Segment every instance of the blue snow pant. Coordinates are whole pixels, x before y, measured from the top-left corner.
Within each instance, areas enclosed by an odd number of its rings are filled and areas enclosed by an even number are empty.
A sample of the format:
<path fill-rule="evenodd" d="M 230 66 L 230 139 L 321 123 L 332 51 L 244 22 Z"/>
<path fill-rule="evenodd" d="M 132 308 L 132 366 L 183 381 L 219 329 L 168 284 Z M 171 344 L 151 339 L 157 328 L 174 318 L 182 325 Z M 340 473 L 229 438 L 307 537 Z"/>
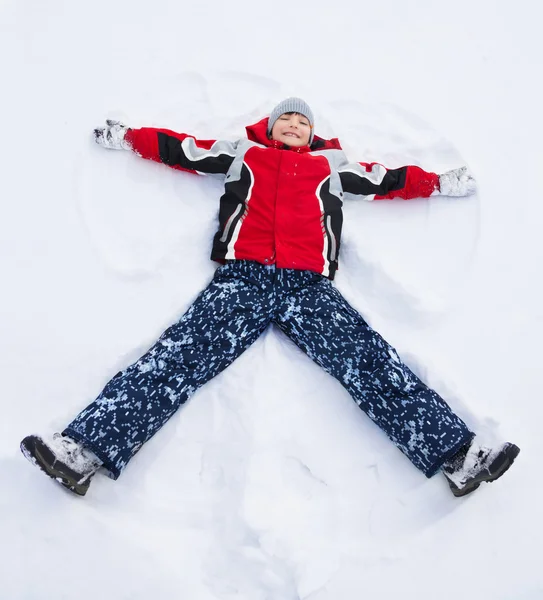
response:
<path fill-rule="evenodd" d="M 218 268 L 212 281 L 178 322 L 167 329 L 152 348 L 136 362 L 113 377 L 98 397 L 71 422 L 64 432 L 92 450 L 101 459 L 113 478 L 117 478 L 137 451 L 154 435 L 196 390 L 227 367 L 251 345 L 270 324 L 274 323 L 313 360 L 341 383 L 360 407 L 374 421 L 423 473 L 430 477 L 461 447 L 472 439 L 473 434 L 437 393 L 427 387 L 400 359 L 397 353 L 347 302 L 327 278 L 312 272 L 277 268 L 250 261 L 234 261 Z"/>

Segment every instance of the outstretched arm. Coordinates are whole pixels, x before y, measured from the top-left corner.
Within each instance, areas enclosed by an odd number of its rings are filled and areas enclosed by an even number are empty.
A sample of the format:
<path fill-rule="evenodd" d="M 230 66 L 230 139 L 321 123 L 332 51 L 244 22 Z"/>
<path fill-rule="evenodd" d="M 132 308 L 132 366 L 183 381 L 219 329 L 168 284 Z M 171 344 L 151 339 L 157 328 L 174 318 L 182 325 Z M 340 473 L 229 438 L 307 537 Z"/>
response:
<path fill-rule="evenodd" d="M 406 166 L 390 170 L 378 163 L 352 163 L 339 168 L 339 173 L 343 189 L 345 193 L 358 195 L 367 200 L 375 200 L 399 198 L 407 199 L 424 198 L 437 194 L 452 196 L 468 195 L 475 192 L 475 181 L 465 167 L 451 171 L 441 175 L 426 171 L 416 166 Z"/>
<path fill-rule="evenodd" d="M 235 157 L 237 142 L 209 140 L 199 140 L 187 134 L 174 132 L 166 129 L 149 128 L 131 129 L 117 121 L 107 120 L 106 127 L 94 129 L 95 142 L 106 148 L 132 150 L 141 157 L 165 164 L 175 169 L 196 173 L 218 174 L 226 174 Z"/>

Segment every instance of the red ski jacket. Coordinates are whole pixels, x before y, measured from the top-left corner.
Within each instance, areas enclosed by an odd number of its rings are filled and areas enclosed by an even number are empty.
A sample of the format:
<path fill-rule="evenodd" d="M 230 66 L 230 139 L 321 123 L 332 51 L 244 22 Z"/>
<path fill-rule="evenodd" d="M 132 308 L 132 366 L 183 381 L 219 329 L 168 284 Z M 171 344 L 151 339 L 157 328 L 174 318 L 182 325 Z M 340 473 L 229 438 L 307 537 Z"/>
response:
<path fill-rule="evenodd" d="M 144 158 L 164 163 L 173 168 L 200 174 L 222 174 L 226 176 L 224 193 L 220 200 L 218 231 L 215 235 L 211 258 L 219 262 L 231 260 L 252 260 L 264 264 L 274 264 L 278 267 L 314 271 L 332 279 L 337 268 L 342 224 L 342 205 L 345 197 L 356 195 L 367 200 L 426 197 L 439 192 L 439 175 L 411 166 L 390 170 L 377 163 L 349 163 L 337 138 L 326 140 L 315 136 L 311 146 L 291 147 L 268 138 L 266 118 L 246 128 L 247 138 L 236 141 L 198 140 L 192 136 L 164 129 L 146 128 L 128 130 L 125 139 L 136 153 Z"/>

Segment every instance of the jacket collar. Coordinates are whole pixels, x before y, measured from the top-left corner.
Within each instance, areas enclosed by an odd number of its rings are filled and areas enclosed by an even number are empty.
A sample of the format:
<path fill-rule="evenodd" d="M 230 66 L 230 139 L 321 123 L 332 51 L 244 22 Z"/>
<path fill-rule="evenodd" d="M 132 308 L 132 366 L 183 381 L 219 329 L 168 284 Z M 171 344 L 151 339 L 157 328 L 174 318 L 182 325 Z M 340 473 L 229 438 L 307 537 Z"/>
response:
<path fill-rule="evenodd" d="M 340 142 L 337 138 L 325 139 L 315 135 L 313 140 L 311 146 L 293 147 L 287 145 L 280 142 L 269 139 L 267 135 L 268 117 L 266 117 L 254 124 L 246 127 L 247 135 L 248 139 L 262 145 L 278 149 L 291 150 L 300 153 L 304 153 L 319 150 L 337 149 L 341 150 Z"/>

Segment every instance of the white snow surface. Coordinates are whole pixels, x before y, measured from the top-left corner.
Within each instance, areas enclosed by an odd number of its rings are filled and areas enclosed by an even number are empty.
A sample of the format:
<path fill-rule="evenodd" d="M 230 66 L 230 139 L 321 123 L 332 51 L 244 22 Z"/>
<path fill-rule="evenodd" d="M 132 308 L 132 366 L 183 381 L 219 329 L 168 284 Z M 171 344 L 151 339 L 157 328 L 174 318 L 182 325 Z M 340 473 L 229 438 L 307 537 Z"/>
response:
<path fill-rule="evenodd" d="M 538 600 L 543 599 L 541 490 L 542 421 L 540 340 L 543 336 L 543 300 L 541 286 L 543 201 L 540 182 L 543 173 L 541 4 L 533 1 L 421 1 L 230 2 L 5 0 L 0 5 L 1 116 L 2 124 L 0 195 L 2 383 L 0 433 L 0 596 L 3 600 L 187 598 L 201 600 L 457 600 Z M 355 405 L 343 389 L 274 328 L 269 330 L 236 363 L 198 392 L 142 450 L 117 482 L 98 475 L 85 498 L 74 497 L 26 463 L 17 446 L 25 434 L 57 432 L 97 395 L 109 378 L 140 356 L 187 307 L 212 276 L 215 266 L 208 258 L 217 217 L 221 180 L 176 172 L 126 152 L 107 151 L 92 142 L 91 130 L 111 117 L 133 126 L 161 126 L 202 137 L 234 139 L 288 94 L 304 97 L 316 113 L 318 135 L 339 137 L 351 160 L 378 161 L 392 167 L 415 163 L 435 173 L 467 165 L 478 180 L 476 197 L 380 202 L 347 202 L 338 288 L 428 384 L 437 389 L 486 443 L 510 439 L 522 448 L 517 462 L 504 478 L 464 499 L 454 498 L 441 474 L 429 480 L 416 470 Z"/>

